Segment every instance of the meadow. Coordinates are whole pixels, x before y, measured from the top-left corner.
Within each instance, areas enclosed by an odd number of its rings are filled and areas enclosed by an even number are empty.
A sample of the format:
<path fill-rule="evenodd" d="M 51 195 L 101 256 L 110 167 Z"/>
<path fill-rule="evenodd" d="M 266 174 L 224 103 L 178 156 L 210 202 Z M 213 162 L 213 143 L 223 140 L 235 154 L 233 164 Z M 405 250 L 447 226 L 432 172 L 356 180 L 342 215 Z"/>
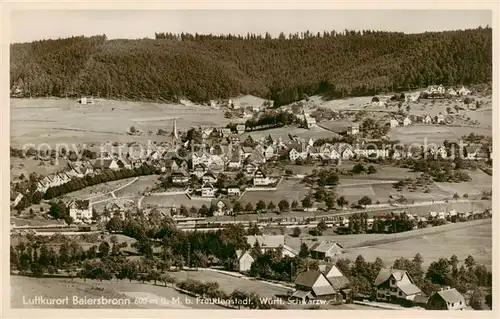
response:
<path fill-rule="evenodd" d="M 168 137 L 155 136 L 159 128 L 171 133 L 173 126 L 173 118 L 176 118 L 178 130 L 186 130 L 192 127 L 205 127 L 209 126 L 218 127 L 224 126 L 231 121 L 224 118 L 222 111 L 199 105 L 188 106 L 177 104 L 166 104 L 147 102 L 139 102 L 100 100 L 95 100 L 95 104 L 81 105 L 75 100 L 67 99 L 10 99 L 11 125 L 11 146 L 18 147 L 31 143 L 38 145 L 46 143 L 52 146 L 65 143 L 69 145 L 80 144 L 90 145 L 103 143 L 107 141 L 123 143 L 133 141 L 146 143 L 148 140 L 163 141 Z M 143 136 L 132 136 L 127 134 L 131 126 L 144 132 Z M 146 135 L 151 129 L 153 136 Z"/>

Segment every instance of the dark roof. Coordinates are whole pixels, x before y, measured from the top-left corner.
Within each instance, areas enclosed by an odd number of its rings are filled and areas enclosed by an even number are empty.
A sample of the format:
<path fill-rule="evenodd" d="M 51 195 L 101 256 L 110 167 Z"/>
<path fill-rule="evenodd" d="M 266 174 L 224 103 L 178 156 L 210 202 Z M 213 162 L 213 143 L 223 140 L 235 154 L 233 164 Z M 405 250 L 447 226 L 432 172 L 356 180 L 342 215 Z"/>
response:
<path fill-rule="evenodd" d="M 414 297 L 413 302 L 419 304 L 426 304 L 428 300 L 428 296 L 427 296 L 423 293 L 419 293 L 421 294 L 418 294 Z"/>
<path fill-rule="evenodd" d="M 311 288 L 320 276 L 322 276 L 321 272 L 320 272 L 316 270 L 309 270 L 304 272 L 303 272 L 298 275 L 295 281 L 295 284 L 298 285 L 306 287 Z"/>
<path fill-rule="evenodd" d="M 314 287 L 312 290 L 316 296 L 320 296 L 331 295 L 335 293 L 335 291 L 333 287 L 329 285 L 325 286 Z"/>
<path fill-rule="evenodd" d="M 390 268 L 383 268 L 381 269 L 380 269 L 379 273 L 375 280 L 374 285 L 377 286 L 385 282 L 393 275 L 397 281 L 401 280 L 403 277 L 407 272 L 405 270 L 401 270 Z"/>
<path fill-rule="evenodd" d="M 112 159 L 97 159 L 94 164 L 95 167 L 100 168 L 109 168 L 110 166 L 113 161 Z"/>
<path fill-rule="evenodd" d="M 69 206 L 75 206 L 77 210 L 78 209 L 81 210 L 88 209 L 90 205 L 90 201 L 88 200 L 77 200 L 72 202 L 71 202 Z"/>
<path fill-rule="evenodd" d="M 337 276 L 333 277 L 329 277 L 327 278 L 333 288 L 337 290 L 345 288 L 349 286 L 350 285 L 350 281 L 344 276 Z"/>

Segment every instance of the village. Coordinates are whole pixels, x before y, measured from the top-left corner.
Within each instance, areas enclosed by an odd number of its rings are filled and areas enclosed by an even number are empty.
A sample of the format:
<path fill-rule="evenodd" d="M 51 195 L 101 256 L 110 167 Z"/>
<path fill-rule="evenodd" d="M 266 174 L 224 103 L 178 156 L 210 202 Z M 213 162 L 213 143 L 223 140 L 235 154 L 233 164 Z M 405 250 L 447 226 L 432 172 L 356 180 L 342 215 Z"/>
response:
<path fill-rule="evenodd" d="M 351 283 L 335 263 L 346 251 L 336 238 L 358 234 L 388 234 L 425 231 L 451 225 L 491 219 L 491 186 L 470 190 L 452 185 L 472 184 L 476 175 L 492 176 L 492 137 L 465 133 L 454 140 L 412 142 L 392 137 L 395 130 L 402 136 L 418 125 L 440 127 L 462 125 L 474 128 L 474 122 L 459 113 L 485 108 L 483 99 L 466 87 L 446 89 L 442 86 L 432 86 L 421 92 L 370 97 L 365 103 L 344 108 L 332 109 L 310 97 L 289 106 L 273 109 L 271 101 L 259 101 L 253 105 L 232 100 L 212 102 L 204 107 L 220 110 L 230 122 L 224 127 L 190 127 L 180 131 L 176 116 L 165 120 L 169 126 L 158 130 L 158 142 L 150 129 L 148 134 L 132 126 L 124 133 L 132 137 L 148 135 L 148 142 L 104 143 L 93 149 L 59 149 L 55 152 L 11 148 L 11 158 L 41 162 L 43 166 L 56 166 L 56 172 L 45 175 L 29 172 L 11 178 L 11 232 L 18 235 L 53 236 L 57 234 L 72 237 L 84 234 L 125 234 L 124 225 L 137 211 L 149 218 L 153 215 L 171 219 L 179 230 L 188 233 L 223 231 L 238 225 L 255 235 L 246 235 L 248 249 L 236 251 L 234 272 L 247 276 L 260 255 L 277 253 L 282 258 L 299 258 L 303 249 L 318 265 L 297 274 L 285 298 L 305 303 L 311 300 L 325 300 L 334 305 L 350 303 L 388 309 L 401 306 L 425 309 L 462 310 L 469 307 L 464 296 L 455 289 L 445 285 L 428 296 L 417 286 L 407 270 L 381 267 L 371 285 L 376 293 L 372 297 L 353 291 Z M 80 105 L 106 103 L 83 96 L 79 101 Z M 443 103 L 444 112 L 431 108 L 436 103 Z M 320 239 L 324 232 L 333 234 L 333 239 Z M 417 102 L 430 105 L 417 111 Z M 443 101 L 458 101 L 455 108 Z M 127 255 L 141 255 L 128 250 Z M 63 167 L 53 163 L 64 162 Z"/>

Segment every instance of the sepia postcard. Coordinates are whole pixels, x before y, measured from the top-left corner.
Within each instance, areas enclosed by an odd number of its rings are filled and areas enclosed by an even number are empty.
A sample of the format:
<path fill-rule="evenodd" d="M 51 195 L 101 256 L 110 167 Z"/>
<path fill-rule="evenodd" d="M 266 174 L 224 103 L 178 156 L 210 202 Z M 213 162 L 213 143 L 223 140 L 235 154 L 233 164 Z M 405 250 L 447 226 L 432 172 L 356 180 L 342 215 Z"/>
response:
<path fill-rule="evenodd" d="M 285 4 L 277 8 L 178 8 L 118 7 L 10 7 L 3 37 L 6 99 L 2 106 L 4 184 L 2 207 L 4 222 L 3 309 L 5 318 L 52 316 L 74 317 L 183 316 L 197 310 L 197 316 L 276 316 L 275 311 L 292 316 L 383 316 L 390 311 L 395 317 L 497 317 L 496 213 L 493 163 L 498 81 L 494 67 L 498 3 L 491 2 L 474 7 L 398 8 L 341 7 L 288 9 Z"/>

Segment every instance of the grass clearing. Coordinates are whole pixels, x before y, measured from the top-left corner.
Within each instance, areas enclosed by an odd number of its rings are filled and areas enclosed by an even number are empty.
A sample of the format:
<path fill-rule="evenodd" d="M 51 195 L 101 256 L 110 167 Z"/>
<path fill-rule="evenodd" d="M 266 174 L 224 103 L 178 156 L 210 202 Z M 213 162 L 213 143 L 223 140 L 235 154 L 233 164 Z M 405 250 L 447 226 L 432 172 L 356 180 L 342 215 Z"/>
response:
<path fill-rule="evenodd" d="M 345 253 L 339 257 L 354 261 L 358 255 L 362 255 L 367 261 L 373 261 L 379 256 L 386 265 L 391 265 L 398 257 L 411 258 L 418 252 L 424 257 L 424 267 L 429 266 L 431 262 L 443 257 L 450 257 L 455 253 L 460 260 L 464 260 L 468 255 L 472 255 L 477 262 L 491 268 L 492 264 L 492 220 L 488 219 L 447 225 L 416 230 L 408 232 L 395 234 L 380 234 L 330 235 L 315 237 L 307 235 L 307 231 L 303 230 L 301 238 L 286 237 L 285 243 L 295 249 L 299 249 L 301 241 L 311 245 L 314 237 L 317 241 L 326 240 L 336 241 L 345 247 Z"/>
<path fill-rule="evenodd" d="M 178 130 L 186 130 L 192 127 L 204 127 L 209 126 L 220 127 L 226 125 L 231 121 L 223 117 L 223 111 L 197 105 L 190 106 L 144 102 L 96 100 L 94 105 L 79 105 L 76 100 L 54 99 L 11 99 L 11 145 L 17 146 L 29 143 L 38 144 L 42 142 L 51 145 L 59 143 L 76 144 L 98 144 L 106 141 L 121 142 L 136 141 L 145 142 L 149 140 L 164 141 L 167 137 L 155 136 L 130 136 L 126 134 L 130 127 L 134 126 L 146 133 L 150 130 L 155 134 L 160 128 L 171 132 L 173 124 L 173 117 L 176 117 Z M 156 121 L 142 121 L 149 118 L 158 119 L 165 119 Z"/>
<path fill-rule="evenodd" d="M 44 162 L 44 165 L 38 165 L 41 161 L 33 159 L 27 158 L 20 158 L 10 157 L 11 177 L 12 180 L 17 180 L 22 173 L 27 180 L 32 172 L 38 175 L 44 175 L 44 176 L 56 173 L 61 171 L 67 167 L 67 160 L 58 159 L 53 163 L 56 165 L 52 165 L 48 162 Z"/>
<path fill-rule="evenodd" d="M 247 191 L 242 197 L 239 201 L 246 203 L 251 202 L 254 206 L 258 201 L 262 200 L 267 203 L 273 201 L 277 205 L 279 201 L 283 199 L 287 200 L 291 203 L 295 200 L 300 201 L 308 194 L 309 190 L 306 185 L 300 183 L 296 180 L 291 180 L 283 179 L 275 191 L 262 190 L 264 191 Z"/>
<path fill-rule="evenodd" d="M 130 283 L 126 280 L 99 281 L 93 280 L 84 281 L 80 279 L 73 280 L 60 278 L 36 278 L 17 276 L 10 276 L 11 298 L 11 308 L 83 308 L 104 309 L 108 308 L 115 309 L 164 309 L 173 308 L 222 309 L 218 306 L 197 304 L 195 299 L 186 295 L 180 293 L 169 287 L 164 287 L 159 285 L 145 284 L 134 282 Z M 73 296 L 80 298 L 89 298 L 94 299 L 103 297 L 107 299 L 117 298 L 121 300 L 128 300 L 129 304 L 119 305 L 83 305 L 72 304 Z M 45 298 L 65 298 L 69 295 L 69 304 L 57 306 L 50 305 L 37 305 L 35 306 L 23 305 L 23 297 L 27 299 L 35 298 L 37 296 L 41 296 Z M 167 305 L 155 304 L 153 300 L 158 300 L 162 298 L 166 299 L 170 301 L 174 298 L 180 298 L 181 301 L 187 298 L 192 302 L 189 305 L 185 303 L 174 305 L 173 304 Z M 135 305 L 133 299 L 146 296 L 150 297 L 152 302 L 146 305 Z M 91 289 L 97 286 L 103 288 L 103 290 Z"/>
<path fill-rule="evenodd" d="M 240 289 L 249 292 L 254 292 L 263 297 L 267 296 L 268 297 L 274 296 L 277 294 L 285 294 L 289 291 L 288 289 L 270 284 L 233 276 L 213 271 L 178 271 L 171 274 L 179 280 L 194 279 L 203 282 L 217 282 L 222 290 L 223 290 L 228 294 L 232 293 L 236 289 Z"/>

